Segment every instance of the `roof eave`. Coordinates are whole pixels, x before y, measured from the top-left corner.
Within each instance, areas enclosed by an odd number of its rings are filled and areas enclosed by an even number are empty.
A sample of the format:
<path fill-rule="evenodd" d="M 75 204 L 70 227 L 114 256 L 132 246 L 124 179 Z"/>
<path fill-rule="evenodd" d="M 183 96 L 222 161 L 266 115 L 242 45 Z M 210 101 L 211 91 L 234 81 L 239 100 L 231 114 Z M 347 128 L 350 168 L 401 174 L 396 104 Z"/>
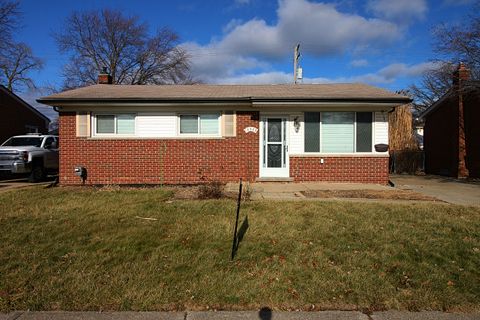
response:
<path fill-rule="evenodd" d="M 228 103 L 265 104 L 272 104 L 287 103 L 291 104 L 318 103 L 363 103 L 370 102 L 375 103 L 396 104 L 400 105 L 410 103 L 412 100 L 408 98 L 390 98 L 376 97 L 370 98 L 366 97 L 352 98 L 264 98 L 260 97 L 224 98 L 195 98 L 189 99 L 161 98 L 150 99 L 142 98 L 79 98 L 75 99 L 55 98 L 46 98 L 37 99 L 37 102 L 56 107 L 78 106 L 84 104 L 100 103 L 105 104 L 127 104 L 129 103 L 154 105 L 171 104 L 209 104 Z"/>
<path fill-rule="evenodd" d="M 42 118 L 47 124 L 48 125 L 51 121 L 47 116 L 43 114 L 28 103 L 20 97 L 13 92 L 9 90 L 4 86 L 0 84 L 0 90 L 4 91 L 18 102 L 34 113 L 38 116 Z"/>
<path fill-rule="evenodd" d="M 421 119 L 425 120 L 425 117 L 434 111 L 447 99 L 451 96 L 453 92 L 452 88 L 450 88 L 443 96 L 436 101 L 429 107 L 420 114 L 418 118 Z"/>

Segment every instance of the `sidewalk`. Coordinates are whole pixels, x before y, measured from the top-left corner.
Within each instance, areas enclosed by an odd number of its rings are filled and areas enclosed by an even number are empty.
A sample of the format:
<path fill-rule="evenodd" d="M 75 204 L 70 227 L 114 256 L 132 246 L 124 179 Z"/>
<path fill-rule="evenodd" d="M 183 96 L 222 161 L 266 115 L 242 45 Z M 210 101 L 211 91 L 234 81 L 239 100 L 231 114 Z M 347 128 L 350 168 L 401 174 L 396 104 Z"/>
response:
<path fill-rule="evenodd" d="M 208 319 L 215 320 L 245 320 L 249 319 L 272 320 L 308 320 L 312 319 L 321 320 L 475 320 L 480 319 L 480 313 L 471 314 L 433 312 L 401 312 L 397 311 L 377 312 L 369 315 L 356 311 L 331 311 L 309 312 L 289 312 L 271 311 L 268 309 L 263 309 L 259 311 L 219 312 L 155 312 L 14 312 L 7 314 L 0 313 L 0 320 L 111 320 L 115 319 L 124 320 L 128 319 L 137 320 L 204 320 Z"/>

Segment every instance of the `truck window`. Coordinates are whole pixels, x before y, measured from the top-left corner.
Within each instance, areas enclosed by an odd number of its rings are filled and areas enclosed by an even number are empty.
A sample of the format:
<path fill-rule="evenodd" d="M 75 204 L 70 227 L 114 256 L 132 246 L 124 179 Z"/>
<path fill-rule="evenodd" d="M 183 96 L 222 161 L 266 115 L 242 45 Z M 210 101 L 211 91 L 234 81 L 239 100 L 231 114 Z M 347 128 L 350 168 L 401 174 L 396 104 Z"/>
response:
<path fill-rule="evenodd" d="M 53 142 L 54 142 L 54 138 L 52 137 L 47 137 L 44 146 L 45 150 L 46 149 L 50 148 Z"/>
<path fill-rule="evenodd" d="M 42 142 L 43 138 L 39 137 L 13 137 L 4 142 L 5 143 L 1 146 L 31 146 L 40 147 Z"/>

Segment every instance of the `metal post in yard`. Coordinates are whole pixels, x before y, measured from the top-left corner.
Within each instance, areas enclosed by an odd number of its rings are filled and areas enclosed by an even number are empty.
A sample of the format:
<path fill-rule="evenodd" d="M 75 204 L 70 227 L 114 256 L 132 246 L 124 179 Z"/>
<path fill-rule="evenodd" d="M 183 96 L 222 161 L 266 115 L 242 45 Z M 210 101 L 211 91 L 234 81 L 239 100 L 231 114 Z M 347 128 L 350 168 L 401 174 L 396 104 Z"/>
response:
<path fill-rule="evenodd" d="M 236 218 L 234 231 L 232 249 L 231 256 L 231 260 L 233 260 L 234 259 L 237 242 L 237 232 L 239 216 L 241 200 L 242 192 L 242 180 L 240 177 L 239 187 L 239 191 L 237 203 Z"/>

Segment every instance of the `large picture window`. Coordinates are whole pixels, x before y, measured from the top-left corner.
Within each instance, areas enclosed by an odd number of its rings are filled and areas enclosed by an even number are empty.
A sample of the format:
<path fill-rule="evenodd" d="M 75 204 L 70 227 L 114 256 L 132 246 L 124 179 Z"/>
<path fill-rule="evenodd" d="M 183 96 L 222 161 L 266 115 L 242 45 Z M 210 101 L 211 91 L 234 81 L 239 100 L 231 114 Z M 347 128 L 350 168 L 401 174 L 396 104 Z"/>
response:
<path fill-rule="evenodd" d="M 305 125 L 304 148 L 305 152 L 338 153 L 372 152 L 372 112 L 305 112 Z"/>
<path fill-rule="evenodd" d="M 355 112 L 323 112 L 321 115 L 321 151 L 327 153 L 350 153 L 354 152 L 354 132 Z"/>
<path fill-rule="evenodd" d="M 95 124 L 95 134 L 100 135 L 135 135 L 135 114 L 116 114 L 112 115 L 100 114 L 95 116 L 96 121 Z"/>
<path fill-rule="evenodd" d="M 179 129 L 180 134 L 201 135 L 220 135 L 220 114 L 215 113 L 213 114 L 187 114 L 179 116 L 180 130 Z"/>

